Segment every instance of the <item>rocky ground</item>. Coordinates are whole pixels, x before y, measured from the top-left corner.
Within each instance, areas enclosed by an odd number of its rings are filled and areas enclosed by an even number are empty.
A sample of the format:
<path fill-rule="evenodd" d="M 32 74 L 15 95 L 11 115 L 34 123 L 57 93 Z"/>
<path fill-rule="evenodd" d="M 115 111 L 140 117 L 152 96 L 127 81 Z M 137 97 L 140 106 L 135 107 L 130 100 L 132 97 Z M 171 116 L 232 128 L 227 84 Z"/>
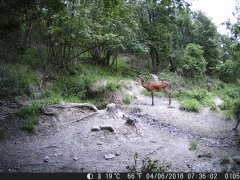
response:
<path fill-rule="evenodd" d="M 70 103 L 66 104 L 50 106 L 46 109 L 46 113 L 39 117 L 39 125 L 34 134 L 29 134 L 18 130 L 19 126 L 18 120 L 11 114 L 19 108 L 17 104 L 1 104 L 0 123 L 2 127 L 11 124 L 10 128 L 7 132 L 4 137 L 0 142 L 0 172 L 125 172 L 130 171 L 125 167 L 134 165 L 134 154 L 138 153 L 137 164 L 137 168 L 141 168 L 142 162 L 148 158 L 152 160 L 158 160 L 159 166 L 170 166 L 166 171 L 177 172 L 216 172 L 229 171 L 240 172 L 240 167 L 239 163 L 240 159 L 239 132 L 232 130 L 236 122 L 228 120 L 221 112 L 211 112 L 207 107 L 199 113 L 187 112 L 179 110 L 179 102 L 173 99 L 171 106 L 168 106 L 168 98 L 155 98 L 155 106 L 151 106 L 151 97 L 144 96 L 141 92 L 142 88 L 139 82 L 135 82 L 131 81 L 129 87 L 126 91 L 135 97 L 130 105 L 109 104 L 106 109 L 98 110 L 87 104 L 74 104 Z M 196 146 L 196 150 L 191 150 L 191 144 Z M 215 102 L 222 103 L 218 98 Z"/>

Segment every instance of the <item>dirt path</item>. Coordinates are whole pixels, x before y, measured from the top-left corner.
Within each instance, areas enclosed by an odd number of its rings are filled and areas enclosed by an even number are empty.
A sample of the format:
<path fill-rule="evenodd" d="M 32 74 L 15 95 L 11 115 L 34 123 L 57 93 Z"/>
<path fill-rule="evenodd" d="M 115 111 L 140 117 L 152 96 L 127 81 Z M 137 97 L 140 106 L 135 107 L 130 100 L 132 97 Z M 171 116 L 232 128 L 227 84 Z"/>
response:
<path fill-rule="evenodd" d="M 230 170 L 239 172 L 240 168 L 232 158 L 240 154 L 236 141 L 240 133 L 231 131 L 236 122 L 227 120 L 221 113 L 213 113 L 207 108 L 199 113 L 184 112 L 179 110 L 179 102 L 172 99 L 172 105 L 168 106 L 168 98 L 155 98 L 155 106 L 151 106 L 151 98 L 141 94 L 142 87 L 136 82 L 131 82 L 132 86 L 127 91 L 136 97 L 130 105 L 118 106 L 110 105 L 106 110 L 100 110 L 93 115 L 94 111 L 87 108 L 58 108 L 52 107 L 48 109 L 53 115 L 49 116 L 44 115 L 39 117 L 40 123 L 35 134 L 31 135 L 21 134 L 0 141 L 0 172 L 127 172 L 126 166 L 133 165 L 133 158 L 135 153 L 139 154 L 138 167 L 141 167 L 142 160 L 149 156 L 152 160 L 157 160 L 161 163 L 170 164 L 168 171 L 183 172 L 220 172 L 224 170 Z M 190 142 L 195 142 L 198 146 L 196 150 L 190 150 Z M 220 162 L 224 157 L 230 160 L 229 164 L 222 165 Z M 127 118 L 135 122 L 135 126 L 126 124 Z M 91 114 L 88 118 L 81 119 Z"/>

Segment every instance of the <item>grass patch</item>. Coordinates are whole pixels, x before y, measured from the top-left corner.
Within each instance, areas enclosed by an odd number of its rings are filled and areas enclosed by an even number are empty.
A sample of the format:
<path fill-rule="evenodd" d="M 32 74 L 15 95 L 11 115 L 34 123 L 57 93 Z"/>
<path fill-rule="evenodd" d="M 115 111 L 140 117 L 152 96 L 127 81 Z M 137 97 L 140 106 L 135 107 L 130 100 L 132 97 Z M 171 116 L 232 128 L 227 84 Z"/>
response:
<path fill-rule="evenodd" d="M 38 124 L 37 116 L 42 113 L 43 113 L 44 109 L 43 110 L 43 105 L 36 101 L 35 100 L 32 104 L 24 106 L 21 108 L 16 113 L 16 115 L 25 119 L 23 122 L 23 129 L 28 131 L 29 132 L 33 132 L 36 127 Z"/>
<path fill-rule="evenodd" d="M 187 111 L 200 112 L 200 111 L 202 107 L 201 105 L 197 100 L 193 99 L 187 99 L 189 100 L 185 100 L 181 102 L 180 109 L 181 110 Z"/>
<path fill-rule="evenodd" d="M 221 165 L 230 164 L 230 158 L 227 156 L 223 156 L 222 158 L 221 156 L 220 163 Z"/>
<path fill-rule="evenodd" d="M 36 101 L 35 100 L 32 104 L 24 106 L 17 111 L 16 114 L 18 116 L 23 118 L 36 116 L 40 114 L 44 111 L 43 106 L 43 105 Z"/>
<path fill-rule="evenodd" d="M 5 99 L 10 99 L 16 96 L 20 96 L 25 94 L 29 96 L 30 95 L 32 95 L 32 90 L 30 85 L 32 84 L 36 84 L 38 83 L 38 79 L 37 78 L 27 65 L 22 65 L 18 64 L 12 65 L 14 64 L 0 64 L 0 85 L 1 89 L 0 94 L 0 98 Z"/>
<path fill-rule="evenodd" d="M 142 159 L 142 164 L 139 168 L 137 161 L 138 161 L 138 153 L 135 153 L 134 156 L 134 164 L 126 167 L 130 172 L 135 173 L 141 172 L 142 173 L 147 173 L 152 172 L 163 173 L 167 171 L 165 170 L 168 170 L 170 166 L 170 164 L 164 163 L 159 163 L 158 160 L 152 160 L 148 157 L 143 160 Z"/>
<path fill-rule="evenodd" d="M 125 95 L 123 99 L 122 98 L 123 103 L 128 104 L 129 105 L 133 99 L 133 96 L 129 94 Z"/>
<path fill-rule="evenodd" d="M 199 146 L 197 142 L 196 141 L 192 141 L 191 143 L 190 141 L 190 150 L 196 150 L 198 147 Z"/>
<path fill-rule="evenodd" d="M 29 132 L 33 132 L 37 125 L 38 125 L 38 121 L 36 116 L 30 116 L 32 117 L 27 117 L 26 120 L 23 121 L 23 128 Z"/>

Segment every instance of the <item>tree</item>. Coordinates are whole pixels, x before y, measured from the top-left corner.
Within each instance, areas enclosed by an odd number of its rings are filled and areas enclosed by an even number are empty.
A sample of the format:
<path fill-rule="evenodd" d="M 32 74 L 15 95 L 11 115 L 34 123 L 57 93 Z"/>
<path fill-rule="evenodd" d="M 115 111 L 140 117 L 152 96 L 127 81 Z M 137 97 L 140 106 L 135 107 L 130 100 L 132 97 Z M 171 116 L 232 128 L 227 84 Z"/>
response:
<path fill-rule="evenodd" d="M 211 75 L 216 68 L 220 61 L 220 48 L 219 50 L 220 44 L 220 36 L 218 32 L 216 27 L 211 21 L 203 12 L 199 11 L 195 13 L 194 12 L 193 21 L 195 27 L 194 34 L 194 42 L 198 44 L 202 47 L 203 53 L 204 51 L 203 56 L 207 62 L 207 75 Z"/>
<path fill-rule="evenodd" d="M 203 56 L 203 51 L 201 47 L 201 46 L 198 45 L 193 43 L 189 43 L 185 49 L 184 52 L 184 56 L 181 65 L 184 75 L 192 78 L 198 76 L 196 75 L 200 75 L 200 76 L 204 74 L 206 70 L 206 67 L 207 63 Z"/>

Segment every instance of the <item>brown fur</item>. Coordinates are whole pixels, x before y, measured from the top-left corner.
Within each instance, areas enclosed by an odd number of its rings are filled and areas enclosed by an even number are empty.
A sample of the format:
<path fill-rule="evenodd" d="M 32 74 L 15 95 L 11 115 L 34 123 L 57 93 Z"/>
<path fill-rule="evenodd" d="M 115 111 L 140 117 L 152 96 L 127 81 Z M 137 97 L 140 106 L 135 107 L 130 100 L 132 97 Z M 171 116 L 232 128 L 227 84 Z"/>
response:
<path fill-rule="evenodd" d="M 151 92 L 152 98 L 152 105 L 154 105 L 154 93 L 157 92 L 163 91 L 164 93 L 168 95 L 169 99 L 169 105 L 171 105 L 171 93 L 170 95 L 169 91 L 171 87 L 171 84 L 169 82 L 165 81 L 155 81 L 147 82 L 147 83 L 143 80 L 144 79 L 140 77 L 142 86 L 150 92 Z"/>

